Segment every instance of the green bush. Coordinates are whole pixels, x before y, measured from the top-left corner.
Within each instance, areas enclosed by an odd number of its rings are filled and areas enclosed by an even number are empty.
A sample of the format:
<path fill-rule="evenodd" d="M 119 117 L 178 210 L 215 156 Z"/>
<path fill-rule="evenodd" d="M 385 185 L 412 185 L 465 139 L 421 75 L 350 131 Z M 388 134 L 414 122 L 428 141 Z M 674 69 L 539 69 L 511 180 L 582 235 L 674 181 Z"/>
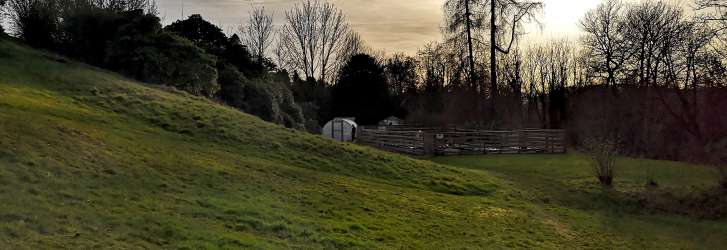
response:
<path fill-rule="evenodd" d="M 285 125 L 286 127 L 297 128 L 303 128 L 305 121 L 301 108 L 295 102 L 291 91 L 284 83 L 268 78 L 264 78 L 256 81 L 251 81 L 249 85 L 246 85 L 245 90 L 248 107 L 245 111 L 258 116 L 265 120 Z"/>
<path fill-rule="evenodd" d="M 149 14 L 144 14 L 140 11 L 125 12 L 123 23 L 118 32 L 119 36 L 112 41 L 105 62 L 110 69 L 146 82 L 172 86 L 195 95 L 213 97 L 220 88 L 217 81 L 216 59 L 184 38 L 162 31 L 157 17 Z"/>
<path fill-rule="evenodd" d="M 264 120 L 284 125 L 291 128 L 303 128 L 305 121 L 301 108 L 294 100 L 291 90 L 286 86 L 284 82 L 274 78 L 266 77 L 249 80 L 240 72 L 236 70 L 234 66 L 226 65 L 220 72 L 220 76 L 219 81 L 221 86 L 220 99 L 227 104 L 259 117 Z"/>
<path fill-rule="evenodd" d="M 126 0 L 114 1 L 64 0 L 11 0 L 11 16 L 16 17 L 14 24 L 19 28 L 22 39 L 33 46 L 48 48 L 93 65 L 109 69 L 144 82 L 169 86 L 195 95 L 220 99 L 227 104 L 267 120 L 293 128 L 304 128 L 305 120 L 301 109 L 295 101 L 289 86 L 290 81 L 286 72 L 269 73 L 274 67 L 262 65 L 253 62 L 249 53 L 235 34 L 229 38 L 216 26 L 203 19 L 200 15 L 192 15 L 188 19 L 177 21 L 163 29 L 159 18 L 149 10 L 151 4 L 147 1 Z"/>
<path fill-rule="evenodd" d="M 85 1 L 77 1 L 72 6 L 68 6 L 63 10 L 61 28 L 63 35 L 60 42 L 62 44 L 60 51 L 68 56 L 76 58 L 90 64 L 103 67 L 104 60 L 107 56 L 107 48 L 110 41 L 114 40 L 122 24 L 121 20 L 126 20 L 123 13 L 99 7 Z"/>
<path fill-rule="evenodd" d="M 195 14 L 184 20 L 178 20 L 165 27 L 164 30 L 175 34 L 185 38 L 193 42 L 197 46 L 214 55 L 220 55 L 224 53 L 228 43 L 228 39 L 221 29 L 205 20 L 199 14 Z"/>
<path fill-rule="evenodd" d="M 19 37 L 25 41 L 28 45 L 39 48 L 52 49 L 58 48 L 58 41 L 61 36 L 61 32 L 59 28 L 61 9 L 61 1 L 57 0 L 10 0 L 7 4 L 11 21 L 11 25 L 13 25 Z"/>
<path fill-rule="evenodd" d="M 297 104 L 300 106 L 302 111 L 305 118 L 305 127 L 308 132 L 315 133 L 320 133 L 321 129 L 321 125 L 319 123 L 318 113 L 319 107 L 313 102 L 303 102 Z"/>
<path fill-rule="evenodd" d="M 51 49 L 91 64 L 113 70 L 141 81 L 171 86 L 198 96 L 214 97 L 220 89 L 217 80 L 216 58 L 197 47 L 190 41 L 162 30 L 160 19 L 144 8 L 152 6 L 149 2 L 124 0 L 111 2 L 80 0 L 13 0 L 8 2 L 13 25 L 17 28 L 20 38 L 31 46 Z"/>
<path fill-rule="evenodd" d="M 719 184 L 722 189 L 727 190 L 727 158 L 722 158 L 720 161 L 716 162 L 716 167 L 719 174 Z"/>
<path fill-rule="evenodd" d="M 216 56 L 218 60 L 217 68 L 220 73 L 218 81 L 220 86 L 219 98 L 227 104 L 268 121 L 284 125 L 291 128 L 302 128 L 305 121 L 302 111 L 293 98 L 293 94 L 287 85 L 290 80 L 286 73 L 267 73 L 273 69 L 253 62 L 247 48 L 241 44 L 239 37 L 235 34 L 228 39 L 220 28 L 203 19 L 201 15 L 193 15 L 185 20 L 179 20 L 164 28 L 165 31 L 174 33 L 191 41 L 198 47 L 202 48 L 206 53 Z"/>
<path fill-rule="evenodd" d="M 221 89 L 219 93 L 219 98 L 228 105 L 236 108 L 244 110 L 247 108 L 245 87 L 249 80 L 245 76 L 244 74 L 240 72 L 233 65 L 224 65 L 219 71 L 219 77 L 218 81 L 220 85 Z"/>
<path fill-rule="evenodd" d="M 207 21 L 199 14 L 189 16 L 186 20 L 179 20 L 165 27 L 164 30 L 185 38 L 193 42 L 197 47 L 202 48 L 205 52 L 218 58 L 219 64 L 217 69 L 221 71 L 223 66 L 234 66 L 248 78 L 252 78 L 264 76 L 270 70 L 265 70 L 262 66 L 254 62 L 248 50 L 241 42 L 237 35 L 233 35 L 228 38 L 220 28 Z"/>

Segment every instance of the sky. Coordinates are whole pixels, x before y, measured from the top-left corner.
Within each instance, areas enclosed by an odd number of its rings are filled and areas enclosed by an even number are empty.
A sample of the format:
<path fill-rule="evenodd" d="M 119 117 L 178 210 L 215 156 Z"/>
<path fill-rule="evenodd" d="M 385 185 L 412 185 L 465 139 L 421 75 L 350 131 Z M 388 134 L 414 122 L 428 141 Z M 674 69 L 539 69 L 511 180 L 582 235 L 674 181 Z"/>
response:
<path fill-rule="evenodd" d="M 330 0 L 343 10 L 348 20 L 372 48 L 388 53 L 401 52 L 412 54 L 428 42 L 441 40 L 440 28 L 442 24 L 442 5 L 445 0 Z M 182 8 L 185 16 L 192 14 L 201 14 L 206 19 L 219 26 L 227 33 L 235 32 L 240 23 L 247 19 L 249 10 L 252 5 L 261 5 L 274 12 L 276 25 L 282 25 L 286 10 L 301 0 L 157 0 L 160 14 L 164 23 L 168 24 L 182 17 Z M 601 0 L 543 0 L 545 5 L 540 19 L 542 26 L 528 25 L 527 34 L 522 41 L 534 41 L 552 38 L 562 38 L 575 39 L 580 36 L 578 21 L 588 10 L 596 7 Z"/>

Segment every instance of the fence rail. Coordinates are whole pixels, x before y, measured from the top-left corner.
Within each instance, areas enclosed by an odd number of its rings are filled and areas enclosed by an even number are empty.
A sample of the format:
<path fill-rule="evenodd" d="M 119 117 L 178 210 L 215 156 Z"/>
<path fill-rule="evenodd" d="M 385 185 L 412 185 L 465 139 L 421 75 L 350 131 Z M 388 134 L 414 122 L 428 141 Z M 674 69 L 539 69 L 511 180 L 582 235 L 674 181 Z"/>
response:
<path fill-rule="evenodd" d="M 365 129 L 364 127 L 357 138 L 357 142 L 361 144 L 371 146 L 390 151 L 418 155 L 425 155 L 423 133 L 418 131 L 382 131 L 374 129 Z"/>
<path fill-rule="evenodd" d="M 451 128 L 409 127 L 395 126 L 391 127 L 362 128 L 357 140 L 358 143 L 396 152 L 418 155 L 434 154 L 439 155 L 497 154 L 542 153 L 566 153 L 565 134 L 564 130 L 529 129 L 506 131 L 499 131 Z"/>

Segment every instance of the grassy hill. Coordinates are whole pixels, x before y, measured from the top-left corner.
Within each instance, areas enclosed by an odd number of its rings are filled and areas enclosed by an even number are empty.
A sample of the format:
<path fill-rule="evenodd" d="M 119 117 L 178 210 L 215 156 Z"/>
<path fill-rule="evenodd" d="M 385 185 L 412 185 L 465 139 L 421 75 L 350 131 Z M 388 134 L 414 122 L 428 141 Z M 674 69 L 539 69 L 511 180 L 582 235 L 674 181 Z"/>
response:
<path fill-rule="evenodd" d="M 549 210 L 529 189 L 519 186 L 517 182 L 475 167 L 455 167 L 401 156 L 354 145 L 335 142 L 301 132 L 280 127 L 216 103 L 173 90 L 143 84 L 48 53 L 40 52 L 6 41 L 0 41 L 0 247 L 12 249 L 64 248 L 157 249 L 379 248 L 444 249 L 457 248 L 591 248 L 695 248 L 725 245 L 725 238 L 662 237 L 679 226 L 698 228 L 707 233 L 725 232 L 723 222 L 702 222 L 680 217 L 667 220 L 662 231 L 658 219 L 639 222 L 650 230 L 643 233 L 622 232 L 603 223 L 604 218 L 617 222 L 620 218 L 591 216 L 586 210 Z"/>

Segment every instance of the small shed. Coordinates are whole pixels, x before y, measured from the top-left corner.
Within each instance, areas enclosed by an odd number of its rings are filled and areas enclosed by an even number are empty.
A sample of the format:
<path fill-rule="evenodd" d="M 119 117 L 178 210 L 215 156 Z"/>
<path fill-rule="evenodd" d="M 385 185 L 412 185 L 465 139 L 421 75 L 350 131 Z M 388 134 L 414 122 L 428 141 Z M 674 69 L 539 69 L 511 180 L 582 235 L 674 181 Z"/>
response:
<path fill-rule="evenodd" d="M 403 125 L 403 120 L 399 118 L 394 116 L 390 116 L 390 117 L 380 121 L 378 125 L 381 126 L 394 126 Z"/>
<path fill-rule="evenodd" d="M 325 124 L 322 129 L 322 133 L 323 137 L 329 138 L 334 140 L 341 141 L 351 142 L 355 140 L 358 126 L 355 122 L 355 118 L 334 118 L 334 119 Z"/>

